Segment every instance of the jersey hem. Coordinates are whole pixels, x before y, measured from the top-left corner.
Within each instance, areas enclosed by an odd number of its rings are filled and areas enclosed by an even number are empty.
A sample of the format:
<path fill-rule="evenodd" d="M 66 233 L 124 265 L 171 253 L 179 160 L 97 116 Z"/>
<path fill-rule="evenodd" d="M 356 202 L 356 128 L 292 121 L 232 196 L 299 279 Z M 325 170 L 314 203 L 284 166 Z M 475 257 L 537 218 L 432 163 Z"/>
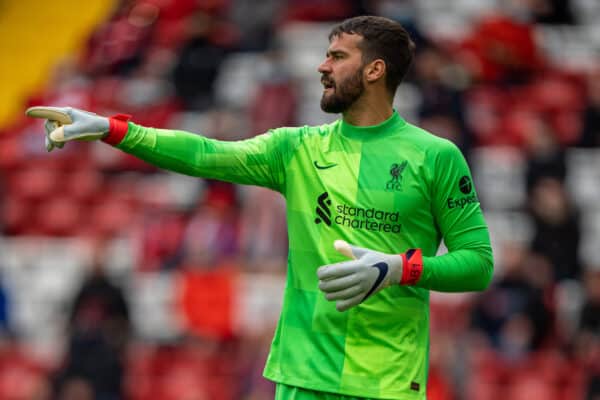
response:
<path fill-rule="evenodd" d="M 309 382 L 301 379 L 295 379 L 278 374 L 270 374 L 266 372 L 262 375 L 267 379 L 277 383 L 320 392 L 326 392 L 349 396 L 364 397 L 381 400 L 426 400 L 426 393 L 416 393 L 413 395 L 412 393 L 387 391 L 384 393 L 365 393 L 363 387 L 359 391 L 343 389 L 337 387 L 324 385 L 320 383 Z"/>

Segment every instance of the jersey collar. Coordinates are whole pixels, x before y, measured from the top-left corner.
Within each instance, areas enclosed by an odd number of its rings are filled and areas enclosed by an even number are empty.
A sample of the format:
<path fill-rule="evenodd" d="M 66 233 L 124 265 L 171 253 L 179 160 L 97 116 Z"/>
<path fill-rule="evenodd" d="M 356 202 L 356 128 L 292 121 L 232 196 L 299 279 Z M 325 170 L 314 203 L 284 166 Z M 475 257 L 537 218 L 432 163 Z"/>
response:
<path fill-rule="evenodd" d="M 379 124 L 370 126 L 355 126 L 348 123 L 341 119 L 340 130 L 343 135 L 349 138 L 360 140 L 366 140 L 379 139 L 394 133 L 406 125 L 406 121 L 394 110 L 392 115 L 385 121 Z"/>

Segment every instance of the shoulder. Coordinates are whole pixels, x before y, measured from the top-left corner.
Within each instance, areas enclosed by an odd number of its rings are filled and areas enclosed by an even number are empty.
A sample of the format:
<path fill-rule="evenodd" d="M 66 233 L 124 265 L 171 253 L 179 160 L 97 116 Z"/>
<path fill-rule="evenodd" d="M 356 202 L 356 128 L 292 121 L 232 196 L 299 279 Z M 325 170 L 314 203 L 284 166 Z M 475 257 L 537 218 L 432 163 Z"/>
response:
<path fill-rule="evenodd" d="M 334 123 L 316 126 L 283 127 L 272 129 L 262 135 L 271 148 L 278 151 L 286 157 L 290 159 L 299 148 L 308 147 L 320 146 L 322 142 L 326 140 L 334 130 L 335 122 Z"/>
<path fill-rule="evenodd" d="M 317 139 L 322 138 L 329 135 L 336 129 L 339 124 L 339 120 L 327 124 L 311 126 L 307 125 L 296 127 L 282 127 L 271 130 L 270 133 L 273 134 L 280 135 L 297 138 L 297 139 L 302 140 L 313 138 Z"/>
<path fill-rule="evenodd" d="M 434 151 L 460 151 L 454 143 L 447 139 L 438 136 L 424 129 L 412 124 L 408 123 L 406 129 L 410 138 L 418 144 L 423 146 L 424 148 L 433 150 Z"/>
<path fill-rule="evenodd" d="M 427 158 L 432 159 L 451 157 L 451 158 L 458 157 L 462 158 L 463 156 L 461 151 L 456 144 L 449 140 L 435 135 L 428 131 L 415 125 L 408 123 L 406 129 L 407 135 L 409 139 L 414 145 L 422 150 Z"/>

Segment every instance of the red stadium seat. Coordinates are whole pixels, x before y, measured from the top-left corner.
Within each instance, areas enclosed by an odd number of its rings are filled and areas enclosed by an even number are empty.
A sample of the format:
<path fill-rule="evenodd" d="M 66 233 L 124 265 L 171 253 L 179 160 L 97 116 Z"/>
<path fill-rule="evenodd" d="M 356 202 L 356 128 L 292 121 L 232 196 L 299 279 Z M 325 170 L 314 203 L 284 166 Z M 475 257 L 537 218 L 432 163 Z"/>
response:
<path fill-rule="evenodd" d="M 202 269 L 191 266 L 183 271 L 180 277 L 177 293 L 181 294 L 178 300 L 178 312 L 182 315 L 185 324 L 190 333 L 205 337 L 216 339 L 227 339 L 233 335 L 233 308 L 235 301 L 237 275 L 234 270 L 225 266 L 216 266 L 211 270 Z"/>
<path fill-rule="evenodd" d="M 35 207 L 35 219 L 31 222 L 35 224 L 28 227 L 29 230 L 39 231 L 43 234 L 51 236 L 71 236 L 78 228 L 80 224 L 85 223 L 84 217 L 85 211 L 74 197 L 63 195 L 49 197 Z"/>

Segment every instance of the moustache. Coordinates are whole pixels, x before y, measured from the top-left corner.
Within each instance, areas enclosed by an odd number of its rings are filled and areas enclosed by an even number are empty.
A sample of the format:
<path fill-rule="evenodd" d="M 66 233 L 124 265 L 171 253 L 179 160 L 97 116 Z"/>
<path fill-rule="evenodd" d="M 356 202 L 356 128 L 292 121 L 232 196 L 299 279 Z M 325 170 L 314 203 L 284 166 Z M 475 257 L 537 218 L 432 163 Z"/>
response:
<path fill-rule="evenodd" d="M 324 86 L 329 87 L 335 87 L 335 82 L 331 79 L 325 76 L 322 76 L 321 78 L 321 82 Z"/>

